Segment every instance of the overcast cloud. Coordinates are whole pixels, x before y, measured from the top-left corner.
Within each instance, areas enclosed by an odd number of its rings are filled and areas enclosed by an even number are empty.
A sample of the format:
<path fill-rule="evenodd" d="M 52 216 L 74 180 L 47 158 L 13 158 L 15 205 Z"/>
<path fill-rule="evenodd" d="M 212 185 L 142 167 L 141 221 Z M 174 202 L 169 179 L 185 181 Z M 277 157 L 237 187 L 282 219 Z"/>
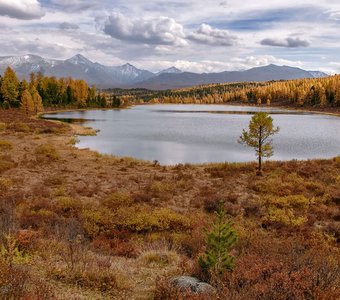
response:
<path fill-rule="evenodd" d="M 27 20 L 41 18 L 44 14 L 39 2 L 36 0 L 0 0 L 0 15 L 5 16 L 12 18 L 22 19 Z"/>
<path fill-rule="evenodd" d="M 284 39 L 270 38 L 263 39 L 260 43 L 262 44 L 260 45 L 274 46 L 281 47 L 294 48 L 303 47 L 307 47 L 309 46 L 309 42 L 305 40 L 299 39 L 301 38 L 295 38 L 289 37 Z"/>
<path fill-rule="evenodd" d="M 283 2 L 274 0 L 226 0 L 213 0 L 209 1 L 197 0 L 155 0 L 151 1 L 137 0 L 8 0 L 0 0 L 0 56 L 13 55 L 35 54 L 50 58 L 65 59 L 79 53 L 94 61 L 108 65 L 117 65 L 129 62 L 140 68 L 158 71 L 164 68 L 175 66 L 185 71 L 204 72 L 214 72 L 228 70 L 239 70 L 271 63 L 339 73 L 340 49 L 340 2 L 335 0 L 287 0 Z"/>

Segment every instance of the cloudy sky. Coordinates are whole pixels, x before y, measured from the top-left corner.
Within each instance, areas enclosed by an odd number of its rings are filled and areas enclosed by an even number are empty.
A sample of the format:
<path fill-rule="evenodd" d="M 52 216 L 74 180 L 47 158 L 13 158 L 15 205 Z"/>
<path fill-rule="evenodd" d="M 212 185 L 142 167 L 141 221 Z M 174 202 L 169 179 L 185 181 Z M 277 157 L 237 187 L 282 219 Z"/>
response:
<path fill-rule="evenodd" d="M 79 53 L 94 61 L 107 65 L 118 65 L 129 62 L 138 67 L 156 71 L 173 66 L 185 71 L 204 72 L 245 69 L 271 63 L 294 66 L 312 70 L 316 69 L 332 73 L 340 73 L 340 0 L 211 0 L 104 0 L 98 1 L 82 0 L 0 0 L 0 56 L 34 54 L 50 58 L 65 59 Z"/>

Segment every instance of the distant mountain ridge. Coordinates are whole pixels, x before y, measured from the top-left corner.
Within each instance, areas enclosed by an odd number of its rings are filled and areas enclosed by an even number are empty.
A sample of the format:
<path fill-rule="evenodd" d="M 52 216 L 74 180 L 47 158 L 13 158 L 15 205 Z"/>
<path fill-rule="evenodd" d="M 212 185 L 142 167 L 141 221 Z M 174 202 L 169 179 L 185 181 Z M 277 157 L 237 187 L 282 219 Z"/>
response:
<path fill-rule="evenodd" d="M 308 71 L 298 68 L 286 66 L 269 65 L 262 67 L 258 67 L 243 71 L 228 71 L 217 73 L 201 73 L 183 72 L 175 67 L 168 68 L 157 73 L 154 73 L 147 70 L 139 69 L 128 63 L 121 66 L 107 66 L 91 61 L 80 54 L 78 54 L 68 59 L 62 60 L 47 59 L 36 55 L 10 56 L 0 57 L 0 74 L 4 73 L 5 69 L 9 66 L 15 70 L 19 78 L 28 78 L 31 72 L 40 72 L 47 76 L 64 77 L 71 77 L 79 79 L 84 79 L 89 85 L 93 84 L 101 88 L 109 88 L 118 87 L 129 88 L 168 89 L 188 87 L 203 84 L 230 82 L 253 81 L 284 80 L 302 78 L 313 78 L 329 76 L 321 71 Z"/>

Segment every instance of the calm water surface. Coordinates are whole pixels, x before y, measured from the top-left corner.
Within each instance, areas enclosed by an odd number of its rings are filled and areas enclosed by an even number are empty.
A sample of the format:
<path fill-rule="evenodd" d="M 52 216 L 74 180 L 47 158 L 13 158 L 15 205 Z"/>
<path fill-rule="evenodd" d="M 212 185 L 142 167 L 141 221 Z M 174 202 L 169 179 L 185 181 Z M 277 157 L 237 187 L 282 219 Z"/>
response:
<path fill-rule="evenodd" d="M 79 137 L 78 148 L 89 148 L 104 153 L 122 156 L 129 156 L 141 159 L 156 160 L 163 164 L 192 163 L 219 162 L 239 162 L 255 160 L 254 149 L 236 143 L 243 128 L 247 128 L 252 114 L 257 111 L 265 111 L 271 114 L 275 125 L 280 127 L 280 132 L 273 137 L 274 155 L 271 159 L 280 160 L 319 158 L 330 158 L 340 154 L 340 117 L 317 114 L 299 113 L 287 110 L 239 106 L 215 105 L 145 105 L 123 110 L 95 110 L 50 114 L 43 116 L 47 118 L 60 119 L 67 121 L 83 121 L 83 125 L 92 127 L 100 130 L 97 136 L 91 136 Z"/>

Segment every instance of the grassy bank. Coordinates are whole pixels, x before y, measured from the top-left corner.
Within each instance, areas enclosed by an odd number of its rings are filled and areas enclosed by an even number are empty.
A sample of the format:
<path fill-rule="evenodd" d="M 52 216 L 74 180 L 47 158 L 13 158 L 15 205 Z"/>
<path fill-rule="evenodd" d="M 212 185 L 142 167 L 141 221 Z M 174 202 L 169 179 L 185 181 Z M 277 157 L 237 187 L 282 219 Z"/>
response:
<path fill-rule="evenodd" d="M 164 166 L 134 159 L 103 155 L 87 150 L 80 150 L 74 147 L 74 129 L 66 124 L 31 118 L 13 110 L 0 112 L 0 231 L 1 235 L 0 266 L 0 298 L 53 299 L 180 299 L 167 283 L 172 276 L 183 274 L 203 277 L 196 260 L 206 247 L 204 229 L 211 225 L 217 205 L 221 199 L 240 238 L 233 253 L 236 257 L 235 269 L 222 278 L 210 282 L 219 288 L 215 299 L 336 299 L 339 294 L 339 243 L 340 159 L 279 162 L 265 162 L 263 177 L 255 176 L 255 163 L 246 163 Z M 209 299 L 202 296 L 193 296 L 193 299 Z"/>

